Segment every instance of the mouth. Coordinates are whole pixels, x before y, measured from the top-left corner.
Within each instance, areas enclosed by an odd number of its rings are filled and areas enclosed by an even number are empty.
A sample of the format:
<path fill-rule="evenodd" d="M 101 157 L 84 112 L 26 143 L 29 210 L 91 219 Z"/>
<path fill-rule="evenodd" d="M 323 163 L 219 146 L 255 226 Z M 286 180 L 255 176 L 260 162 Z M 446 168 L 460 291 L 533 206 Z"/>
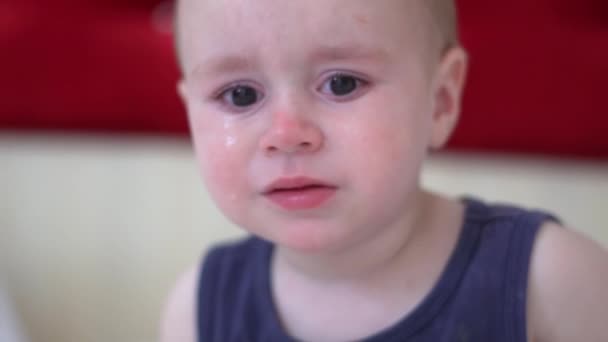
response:
<path fill-rule="evenodd" d="M 310 178 L 302 177 L 295 178 L 281 178 L 270 184 L 263 192 L 264 196 L 276 205 L 288 211 L 299 210 L 313 209 L 321 206 L 335 194 L 337 187 L 328 183 Z"/>

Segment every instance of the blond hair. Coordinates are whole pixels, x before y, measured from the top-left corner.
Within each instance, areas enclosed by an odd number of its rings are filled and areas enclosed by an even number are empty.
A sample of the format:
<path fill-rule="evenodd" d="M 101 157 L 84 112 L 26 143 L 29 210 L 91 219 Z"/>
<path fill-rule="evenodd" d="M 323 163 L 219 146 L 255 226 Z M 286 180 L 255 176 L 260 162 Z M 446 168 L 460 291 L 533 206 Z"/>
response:
<path fill-rule="evenodd" d="M 418 0 L 422 5 L 426 7 L 430 15 L 430 20 L 439 39 L 439 43 L 442 50 L 446 50 L 459 44 L 459 37 L 458 22 L 457 7 L 454 0 Z"/>
<path fill-rule="evenodd" d="M 452 47 L 459 45 L 459 37 L 458 22 L 457 7 L 454 0 L 418 0 L 428 12 L 430 24 L 433 28 L 438 39 L 439 49 L 443 52 Z M 177 22 L 180 15 L 179 13 L 181 0 L 177 0 L 175 5 L 174 24 L 174 37 L 175 51 L 177 55 L 178 63 L 181 64 L 179 34 L 179 26 Z"/>

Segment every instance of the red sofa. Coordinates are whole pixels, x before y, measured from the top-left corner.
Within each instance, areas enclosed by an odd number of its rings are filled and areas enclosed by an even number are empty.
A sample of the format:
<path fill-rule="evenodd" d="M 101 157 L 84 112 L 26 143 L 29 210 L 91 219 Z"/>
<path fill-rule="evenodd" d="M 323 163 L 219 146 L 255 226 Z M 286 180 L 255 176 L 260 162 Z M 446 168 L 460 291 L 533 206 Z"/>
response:
<path fill-rule="evenodd" d="M 66 130 L 187 135 L 185 114 L 174 91 L 178 73 L 174 59 L 170 23 L 171 2 L 154 0 L 4 0 L 0 5 L 0 130 Z M 597 158 L 608 158 L 608 0 L 514 0 L 506 1 L 460 0 L 463 43 L 471 51 L 471 69 L 461 124 L 449 147 L 455 149 L 535 153 Z"/>

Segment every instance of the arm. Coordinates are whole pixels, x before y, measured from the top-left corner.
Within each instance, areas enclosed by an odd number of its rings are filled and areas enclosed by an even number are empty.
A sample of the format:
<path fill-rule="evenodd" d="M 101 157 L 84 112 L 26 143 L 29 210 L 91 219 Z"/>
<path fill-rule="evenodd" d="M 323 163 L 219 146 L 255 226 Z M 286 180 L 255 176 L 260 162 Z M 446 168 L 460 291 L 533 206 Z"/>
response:
<path fill-rule="evenodd" d="M 547 223 L 541 229 L 533 253 L 530 270 L 528 319 L 529 334 L 534 342 L 565 342 L 574 341 L 597 342 L 608 341 L 608 252 L 597 244 L 575 232 L 552 223 Z"/>
<path fill-rule="evenodd" d="M 198 269 L 194 268 L 182 275 L 169 296 L 161 324 L 161 342 L 196 342 L 196 326 L 195 322 L 196 316 L 196 289 Z"/>

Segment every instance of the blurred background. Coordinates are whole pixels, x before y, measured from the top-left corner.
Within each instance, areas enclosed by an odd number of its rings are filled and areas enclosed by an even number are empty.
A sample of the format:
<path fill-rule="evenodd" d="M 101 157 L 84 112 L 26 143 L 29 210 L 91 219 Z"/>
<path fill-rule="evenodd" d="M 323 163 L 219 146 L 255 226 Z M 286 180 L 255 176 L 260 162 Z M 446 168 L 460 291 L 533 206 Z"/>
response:
<path fill-rule="evenodd" d="M 151 0 L 1 0 L 0 5 L 0 341 L 80 342 L 85 341 L 157 341 L 159 320 L 166 295 L 179 273 L 199 261 L 209 243 L 241 234 L 219 214 L 206 195 L 193 158 L 184 113 L 174 89 L 179 74 L 174 60 L 171 27 L 172 1 Z M 569 224 L 608 247 L 608 1 L 604 0 L 459 0 L 463 43 L 471 52 L 471 71 L 459 130 L 446 151 L 431 157 L 422 179 L 428 187 L 457 196 L 470 194 L 492 201 L 512 202 L 553 211 Z"/>

